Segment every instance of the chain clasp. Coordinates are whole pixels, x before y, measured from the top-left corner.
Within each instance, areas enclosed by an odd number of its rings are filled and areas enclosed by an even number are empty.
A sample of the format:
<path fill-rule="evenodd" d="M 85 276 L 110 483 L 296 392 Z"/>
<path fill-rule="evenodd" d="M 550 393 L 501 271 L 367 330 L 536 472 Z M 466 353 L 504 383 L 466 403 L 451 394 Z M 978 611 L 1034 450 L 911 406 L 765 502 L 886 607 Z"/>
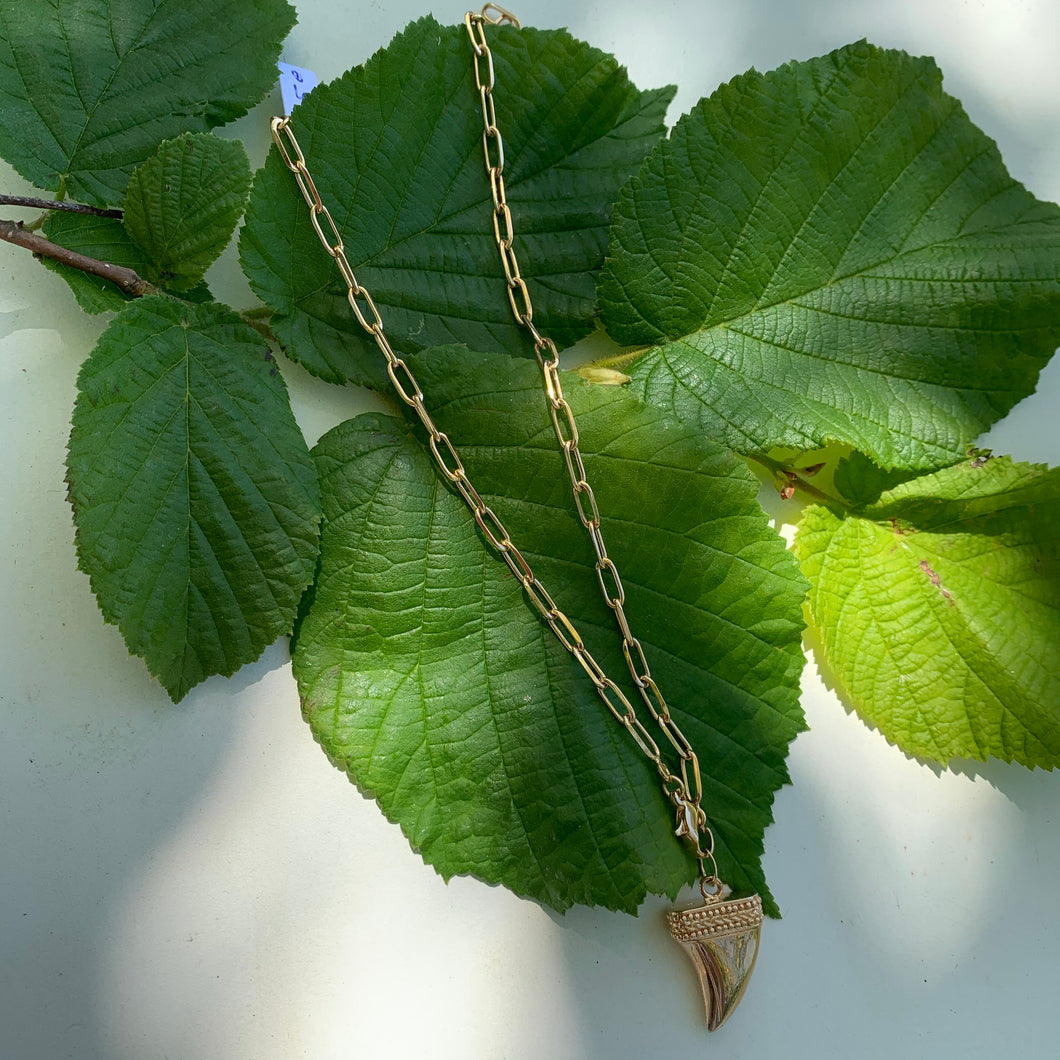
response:
<path fill-rule="evenodd" d="M 680 791 L 675 791 L 671 796 L 677 808 L 677 827 L 675 833 L 678 838 L 688 838 L 698 850 L 699 846 L 699 823 L 697 809 L 693 802 L 687 800 Z"/>
<path fill-rule="evenodd" d="M 493 25 L 513 25 L 517 30 L 521 28 L 520 21 L 514 14 L 498 4 L 490 2 L 484 5 L 480 12 L 480 18 Z"/>

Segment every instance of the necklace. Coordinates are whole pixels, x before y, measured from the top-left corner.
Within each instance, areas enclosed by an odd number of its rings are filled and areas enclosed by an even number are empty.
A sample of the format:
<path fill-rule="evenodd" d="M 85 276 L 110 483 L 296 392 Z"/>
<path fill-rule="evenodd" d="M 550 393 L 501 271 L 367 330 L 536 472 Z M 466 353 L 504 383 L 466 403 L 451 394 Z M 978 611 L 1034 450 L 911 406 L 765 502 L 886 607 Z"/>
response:
<path fill-rule="evenodd" d="M 429 450 L 441 475 L 468 506 L 485 541 L 517 578 L 527 599 L 563 646 L 585 670 L 601 701 L 657 770 L 664 793 L 675 807 L 677 839 L 688 844 L 699 864 L 701 904 L 667 913 L 670 931 L 692 960 L 701 987 L 708 1029 L 714 1030 L 724 1022 L 741 1000 L 756 961 L 762 920 L 760 896 L 733 899 L 719 877 L 714 855 L 714 837 L 701 804 L 702 784 L 699 759 L 672 716 L 626 615 L 624 590 L 618 568 L 606 549 L 601 517 L 580 451 L 578 428 L 562 389 L 557 346 L 534 325 L 532 299 L 516 257 L 513 218 L 504 185 L 504 147 L 494 105 L 495 70 L 485 31 L 486 25 L 521 26 L 515 16 L 492 2 L 478 12 L 464 15 L 483 120 L 482 147 L 492 202 L 492 224 L 512 316 L 529 334 L 541 372 L 549 415 L 567 469 L 577 515 L 588 534 L 595 556 L 595 570 L 602 596 L 615 618 L 629 674 L 647 710 L 677 757 L 677 771 L 671 770 L 655 738 L 641 721 L 633 703 L 590 653 L 576 628 L 542 584 L 500 520 L 475 489 L 453 442 L 435 423 L 426 407 L 424 394 L 406 361 L 393 350 L 369 290 L 359 284 L 345 254 L 342 237 L 312 178 L 288 117 L 272 119 L 272 137 L 310 210 L 310 220 L 324 250 L 334 261 L 347 288 L 347 299 L 358 322 L 380 349 L 397 397 L 414 412 L 427 433 Z"/>

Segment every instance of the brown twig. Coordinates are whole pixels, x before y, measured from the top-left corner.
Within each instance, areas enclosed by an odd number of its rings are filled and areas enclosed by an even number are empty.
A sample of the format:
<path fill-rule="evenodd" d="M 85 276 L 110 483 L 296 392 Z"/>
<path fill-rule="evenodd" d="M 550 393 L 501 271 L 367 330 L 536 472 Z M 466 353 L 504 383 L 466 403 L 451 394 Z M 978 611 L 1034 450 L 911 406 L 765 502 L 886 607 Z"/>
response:
<path fill-rule="evenodd" d="M 54 243 L 25 228 L 22 223 L 9 220 L 0 220 L 0 239 L 25 248 L 35 254 L 50 258 L 111 282 L 134 298 L 157 292 L 158 288 L 142 278 L 133 269 L 115 265 L 92 258 Z"/>
<path fill-rule="evenodd" d="M 0 205 L 10 205 L 30 208 L 50 210 L 57 210 L 119 219 L 123 217 L 123 212 L 119 209 L 99 208 L 85 204 L 45 199 L 35 197 L 0 194 Z"/>

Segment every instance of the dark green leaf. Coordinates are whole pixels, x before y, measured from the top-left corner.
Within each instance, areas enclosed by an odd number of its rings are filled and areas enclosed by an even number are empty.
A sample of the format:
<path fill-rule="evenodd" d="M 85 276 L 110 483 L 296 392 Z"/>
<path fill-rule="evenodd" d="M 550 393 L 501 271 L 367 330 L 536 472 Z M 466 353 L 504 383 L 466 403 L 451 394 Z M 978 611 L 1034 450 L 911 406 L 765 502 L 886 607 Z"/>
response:
<path fill-rule="evenodd" d="M 55 211 L 47 219 L 44 231 L 50 241 L 98 260 L 132 269 L 146 279 L 151 270 L 151 262 L 145 253 L 131 241 L 121 220 L 110 218 Z M 42 262 L 65 279 L 83 309 L 90 313 L 117 311 L 134 299 L 111 282 L 47 258 L 41 258 Z M 201 282 L 193 290 L 182 292 L 183 299 L 200 302 L 210 300 L 210 290 Z"/>
<path fill-rule="evenodd" d="M 243 212 L 251 182 L 251 173 L 245 150 L 239 141 L 224 141 L 211 134 L 188 134 L 162 144 L 156 153 L 133 172 L 123 203 L 125 229 L 134 243 L 146 254 L 152 264 L 145 278 L 174 291 L 186 291 L 197 284 L 228 243 Z"/>
<path fill-rule="evenodd" d="M 325 507 L 320 574 L 296 635 L 293 660 L 307 719 L 328 754 L 399 823 L 415 848 L 446 877 L 467 872 L 561 908 L 576 902 L 633 910 L 647 891 L 673 893 L 694 871 L 673 838 L 673 809 L 660 793 L 658 775 L 599 701 L 587 676 L 538 618 L 505 565 L 485 549 L 468 510 L 443 484 L 423 446 L 406 425 L 388 417 L 366 416 L 347 422 L 324 437 L 316 451 Z M 785 753 L 803 721 L 797 698 L 804 587 L 793 560 L 756 503 L 757 482 L 733 456 L 639 405 L 617 387 L 591 387 L 572 376 L 565 382 L 601 511 L 608 547 L 621 572 L 630 620 L 676 720 L 697 750 L 704 768 L 704 804 L 718 834 L 718 864 L 737 890 L 759 889 L 772 913 L 777 911 L 761 873 L 762 840 L 775 790 L 787 780 Z M 627 673 L 613 616 L 601 600 L 590 542 L 577 517 L 535 364 L 451 350 L 428 350 L 415 367 L 437 423 L 455 439 L 476 486 L 606 671 L 640 704 Z"/>
<path fill-rule="evenodd" d="M 995 146 L 941 88 L 941 76 L 934 62 L 862 43 L 763 75 L 752 72 L 734 79 L 684 117 L 624 190 L 616 207 L 607 266 L 601 280 L 601 311 L 608 330 L 619 342 L 653 347 L 630 371 L 638 392 L 742 451 L 766 451 L 778 444 L 808 450 L 831 440 L 847 442 L 885 467 L 931 468 L 960 459 L 971 440 L 1034 389 L 1038 373 L 1060 342 L 1060 207 L 1038 201 L 1008 175 Z"/>
<path fill-rule="evenodd" d="M 464 27 L 442 27 L 427 17 L 411 25 L 384 50 L 331 84 L 317 87 L 296 109 L 292 123 L 319 193 L 339 229 L 358 280 L 372 293 L 393 342 L 414 349 L 458 340 L 479 349 L 516 349 L 526 341 L 512 318 L 492 223 L 493 209 L 483 154 L 483 113 L 473 74 L 473 53 Z M 562 345 L 589 332 L 595 303 L 594 273 L 601 265 L 612 204 L 620 185 L 658 138 L 671 90 L 638 92 L 614 59 L 558 31 L 490 29 L 497 86 L 493 96 L 504 145 L 504 180 L 515 223 L 520 267 L 530 286 L 536 322 Z M 257 294 L 276 311 L 271 324 L 291 355 L 325 379 L 380 382 L 379 353 L 355 321 L 337 269 L 317 239 L 292 175 L 274 151 L 255 183 L 241 238 L 242 265 Z"/>
<path fill-rule="evenodd" d="M 840 687 L 859 712 L 905 751 L 945 763 L 956 757 L 982 759 L 991 756 L 1049 768 L 1060 764 L 1060 574 L 1060 471 L 978 455 L 950 468 L 904 482 L 853 514 L 816 506 L 806 511 L 796 539 L 796 552 L 811 583 L 810 607 L 827 659 Z"/>
<path fill-rule="evenodd" d="M 0 150 L 11 165 L 35 185 L 96 205 L 118 205 L 133 168 L 146 159 L 160 142 L 187 131 L 202 132 L 240 117 L 274 85 L 280 45 L 294 23 L 295 11 L 285 0 L 249 0 L 236 4 L 219 0 L 0 0 Z"/>
<path fill-rule="evenodd" d="M 312 462 L 290 409 L 282 377 L 261 338 L 226 307 L 213 303 L 193 307 L 158 295 L 129 304 L 112 322 L 81 370 L 68 455 L 68 479 L 77 528 L 78 555 L 106 619 L 118 625 L 131 651 L 141 657 L 175 700 L 212 673 L 231 674 L 291 627 L 300 595 L 312 577 L 317 552 L 319 495 Z"/>

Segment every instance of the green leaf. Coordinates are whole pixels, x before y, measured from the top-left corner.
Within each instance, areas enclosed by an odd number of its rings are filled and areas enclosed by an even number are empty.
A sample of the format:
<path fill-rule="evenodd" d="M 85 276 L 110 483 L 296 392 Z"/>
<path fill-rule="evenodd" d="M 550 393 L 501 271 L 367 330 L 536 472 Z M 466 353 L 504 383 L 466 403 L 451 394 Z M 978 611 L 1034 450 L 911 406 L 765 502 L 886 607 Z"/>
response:
<path fill-rule="evenodd" d="M 98 206 L 119 204 L 133 168 L 148 158 L 159 143 L 186 131 L 201 132 L 240 117 L 256 104 L 275 82 L 280 45 L 294 23 L 295 11 L 285 0 L 250 0 L 237 4 L 221 0 L 56 0 L 47 3 L 0 0 L 0 143 L 4 158 L 33 184 Z"/>
<path fill-rule="evenodd" d="M 905 751 L 945 763 L 958 756 L 983 760 L 989 756 L 1050 768 L 1060 761 L 1060 569 L 1060 471 L 979 455 L 956 466 L 900 484 L 854 513 L 816 506 L 806 510 L 794 547 L 812 587 L 809 599 L 813 622 L 838 685 L 862 716 Z"/>
<path fill-rule="evenodd" d="M 858 508 L 876 500 L 882 493 L 916 476 L 917 472 L 906 470 L 895 470 L 885 471 L 862 453 L 854 451 L 840 459 L 835 469 L 833 482 L 836 490 L 853 508 Z"/>
<path fill-rule="evenodd" d="M 601 317 L 619 343 L 653 346 L 630 371 L 636 391 L 741 451 L 767 451 L 777 444 L 810 450 L 833 440 L 849 443 L 885 467 L 935 468 L 962 458 L 969 442 L 1031 391 L 1060 338 L 1060 207 L 1038 201 L 1007 174 L 996 147 L 941 88 L 941 75 L 933 61 L 861 43 L 763 75 L 753 71 L 723 86 L 684 117 L 624 189 L 615 211 L 607 266 L 600 283 Z"/>
<path fill-rule="evenodd" d="M 146 279 L 152 268 L 150 259 L 129 237 L 121 219 L 54 211 L 46 220 L 44 232 L 51 241 L 69 249 L 108 263 L 133 269 Z M 118 311 L 135 298 L 106 280 L 48 258 L 40 258 L 44 265 L 61 276 L 67 282 L 81 307 L 90 313 Z M 193 290 L 181 292 L 183 299 L 199 302 L 210 300 L 211 294 L 205 283 L 199 283 Z"/>
<path fill-rule="evenodd" d="M 561 909 L 575 902 L 634 910 L 647 892 L 674 893 L 694 871 L 673 836 L 674 818 L 653 768 L 598 699 L 588 678 L 523 597 L 520 584 L 484 545 L 467 508 L 443 483 L 421 441 L 402 421 L 376 415 L 357 417 L 326 435 L 315 450 L 324 499 L 321 567 L 295 637 L 293 659 L 305 715 L 328 755 L 401 826 L 414 848 L 445 877 L 466 872 Z M 791 557 L 757 505 L 757 481 L 727 452 L 639 405 L 617 387 L 591 387 L 572 376 L 564 383 L 579 423 L 581 449 L 599 501 L 608 548 L 621 572 L 630 622 L 677 721 L 704 763 L 704 806 L 718 835 L 718 865 L 737 891 L 760 890 L 771 913 L 777 911 L 761 873 L 762 840 L 775 790 L 787 781 L 786 747 L 803 725 L 797 691 L 804 584 Z M 622 685 L 654 729 L 628 677 L 613 616 L 601 600 L 589 538 L 576 516 L 566 471 L 549 422 L 537 367 L 531 362 L 450 349 L 424 353 L 415 366 L 436 423 L 456 441 L 473 482 L 608 674 Z"/>
<path fill-rule="evenodd" d="M 201 281 L 207 269 L 226 247 L 243 212 L 251 182 L 250 166 L 242 143 L 222 140 L 211 134 L 188 134 L 162 144 L 154 155 L 134 171 L 126 192 L 123 205 L 125 228 L 133 242 L 148 256 L 151 266 L 145 278 L 174 291 L 187 291 Z"/>
<path fill-rule="evenodd" d="M 53 211 L 45 222 L 44 233 L 52 242 L 98 260 L 134 269 L 140 276 L 149 265 L 147 258 L 130 240 L 120 219 Z M 81 307 L 92 314 L 119 310 L 134 299 L 108 281 L 43 256 L 40 260 L 46 267 L 60 275 L 67 282 Z"/>
<path fill-rule="evenodd" d="M 318 543 L 319 495 L 312 460 L 292 414 L 282 378 L 262 339 L 227 307 L 213 303 L 195 306 L 152 295 L 126 307 L 106 330 L 80 372 L 68 457 L 68 480 L 77 529 L 78 556 L 107 621 L 117 623 L 131 652 L 141 656 L 175 701 L 210 674 L 231 674 L 291 627 L 301 593 L 312 578 Z"/>
<path fill-rule="evenodd" d="M 366 63 L 331 84 L 319 86 L 296 108 L 292 123 L 320 196 L 337 225 L 358 281 L 371 292 L 392 341 L 406 349 L 458 341 L 480 349 L 517 349 L 527 341 L 512 317 L 493 227 L 493 207 L 483 153 L 483 111 L 475 83 L 472 49 L 464 26 L 444 27 L 428 17 L 414 23 Z M 672 89 L 638 92 L 614 59 L 560 31 L 489 29 L 496 81 L 493 98 L 504 147 L 503 177 L 517 232 L 515 247 L 534 302 L 534 321 L 563 346 L 590 332 L 595 304 L 594 273 L 601 265 L 612 204 L 621 184 L 659 137 Z M 378 351 L 353 317 L 337 267 L 321 247 L 293 178 L 275 150 L 256 179 L 240 244 L 243 268 L 256 293 L 275 311 L 271 325 L 292 356 L 325 380 L 379 383 L 384 377 Z"/>

